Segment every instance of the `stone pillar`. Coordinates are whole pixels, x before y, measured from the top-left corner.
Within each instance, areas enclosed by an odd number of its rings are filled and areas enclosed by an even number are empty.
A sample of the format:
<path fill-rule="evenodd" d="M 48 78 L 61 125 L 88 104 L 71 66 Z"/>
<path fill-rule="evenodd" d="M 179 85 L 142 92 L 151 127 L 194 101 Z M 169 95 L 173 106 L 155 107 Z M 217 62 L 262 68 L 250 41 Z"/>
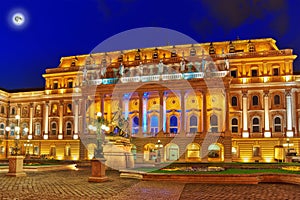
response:
<path fill-rule="evenodd" d="M 30 103 L 30 115 L 29 130 L 29 135 L 32 135 L 33 131 L 33 103 Z"/>
<path fill-rule="evenodd" d="M 292 126 L 293 122 L 292 121 L 292 103 L 291 92 L 290 90 L 286 90 L 286 113 L 287 111 L 286 116 L 287 116 L 286 125 L 287 129 L 286 136 L 288 137 L 292 137 L 294 136 Z"/>
<path fill-rule="evenodd" d="M 104 116 L 105 109 L 104 111 L 105 105 L 105 95 L 100 95 L 101 106 L 100 104 L 101 108 L 100 106 L 100 111 L 102 114 Z"/>
<path fill-rule="evenodd" d="M 144 93 L 143 92 L 139 92 L 138 94 L 139 100 L 139 133 L 138 133 L 141 137 L 143 134 L 143 97 Z"/>
<path fill-rule="evenodd" d="M 9 158 L 8 156 L 9 164 L 9 172 L 5 175 L 8 176 L 19 177 L 26 176 L 26 174 L 23 170 L 23 163 L 24 157 L 22 156 L 10 156 Z"/>
<path fill-rule="evenodd" d="M 248 100 L 247 93 L 246 91 L 243 91 L 242 102 L 242 107 L 243 111 L 242 109 L 243 119 L 243 130 L 242 137 L 247 138 L 249 137 L 248 126 L 248 116 L 247 118 L 248 113 L 247 108 L 248 104 Z"/>
<path fill-rule="evenodd" d="M 163 98 L 163 132 L 167 132 L 166 127 L 167 129 L 166 125 L 167 123 L 166 119 L 167 121 L 166 116 L 166 104 L 167 94 L 166 92 Z"/>
<path fill-rule="evenodd" d="M 143 133 L 147 133 L 147 108 L 148 96 L 147 96 L 143 98 Z"/>
<path fill-rule="evenodd" d="M 63 101 L 60 101 L 59 108 L 59 134 L 62 135 L 63 133 L 63 108 L 64 104 Z"/>
<path fill-rule="evenodd" d="M 129 114 L 129 97 L 127 95 L 129 94 L 125 94 L 125 96 L 123 100 L 124 102 L 124 117 L 127 121 L 128 120 Z"/>
<path fill-rule="evenodd" d="M 181 94 L 181 118 L 180 133 L 183 134 L 185 133 L 186 129 L 186 114 L 185 99 L 185 91 L 183 90 L 182 89 Z"/>
<path fill-rule="evenodd" d="M 230 115 L 229 104 L 229 89 L 224 89 L 225 103 L 225 114 L 224 112 L 225 118 L 225 135 L 229 136 L 230 134 L 230 129 L 229 127 L 231 126 L 229 118 L 230 118 L 229 113 Z"/>
<path fill-rule="evenodd" d="M 264 129 L 265 129 L 264 133 L 264 137 L 271 137 L 270 127 L 269 120 L 269 96 L 268 98 L 269 93 L 268 91 L 264 91 L 264 119 L 265 117 L 264 122 Z"/>
<path fill-rule="evenodd" d="M 92 161 L 91 159 L 92 173 L 92 177 L 91 175 L 88 179 L 89 182 L 102 182 L 107 181 L 109 180 L 107 176 L 105 174 L 106 167 L 105 164 L 105 159 L 93 159 Z"/>
<path fill-rule="evenodd" d="M 49 114 L 49 102 L 45 102 L 45 110 L 44 114 L 45 112 L 44 116 L 45 114 L 44 119 L 44 134 L 47 135 L 48 133 L 49 127 L 48 129 L 49 118 L 48 120 Z"/>
<path fill-rule="evenodd" d="M 203 102 L 202 107 L 202 122 L 203 126 L 202 124 L 203 130 L 202 129 L 203 133 L 207 133 L 208 129 L 207 128 L 207 109 L 206 96 L 206 94 L 207 96 L 206 91 L 202 91 L 202 104 Z"/>
<path fill-rule="evenodd" d="M 86 105 L 87 101 L 86 97 L 83 97 L 82 101 L 81 102 L 81 107 L 82 123 L 82 129 L 81 133 L 86 134 L 87 134 L 87 128 L 86 130 L 87 125 L 86 118 Z"/>
<path fill-rule="evenodd" d="M 164 131 L 163 128 L 163 120 L 164 112 L 163 114 L 164 108 L 163 110 L 164 106 L 164 93 L 163 91 L 159 91 L 159 92 L 160 107 L 158 108 L 160 108 L 159 113 L 159 132 L 163 132 Z"/>
<path fill-rule="evenodd" d="M 74 133 L 77 134 L 78 134 L 79 126 L 78 128 L 79 120 L 79 104 L 78 100 L 75 100 L 75 109 L 74 124 Z"/>

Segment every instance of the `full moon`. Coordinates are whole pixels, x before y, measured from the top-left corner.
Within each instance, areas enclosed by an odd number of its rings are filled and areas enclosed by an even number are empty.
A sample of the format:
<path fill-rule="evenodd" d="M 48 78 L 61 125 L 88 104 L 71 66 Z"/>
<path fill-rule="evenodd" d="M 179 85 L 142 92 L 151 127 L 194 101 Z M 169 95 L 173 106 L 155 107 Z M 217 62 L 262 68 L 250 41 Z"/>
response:
<path fill-rule="evenodd" d="M 25 18 L 23 14 L 21 13 L 15 13 L 12 17 L 12 21 L 14 25 L 18 26 L 22 26 L 24 24 L 25 20 Z"/>

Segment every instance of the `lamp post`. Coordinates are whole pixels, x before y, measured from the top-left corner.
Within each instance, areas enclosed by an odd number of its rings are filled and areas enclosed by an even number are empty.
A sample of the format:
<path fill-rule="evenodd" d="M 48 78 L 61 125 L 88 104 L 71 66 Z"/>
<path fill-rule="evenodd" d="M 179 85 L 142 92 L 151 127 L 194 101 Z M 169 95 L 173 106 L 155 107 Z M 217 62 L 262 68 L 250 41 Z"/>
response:
<path fill-rule="evenodd" d="M 9 126 L 8 126 L 5 128 L 6 132 L 6 158 L 8 158 L 8 139 L 9 131 L 11 130 Z"/>
<path fill-rule="evenodd" d="M 159 139 L 155 145 L 156 149 L 158 150 L 157 155 L 157 163 L 160 164 L 161 162 L 161 158 L 160 149 L 163 148 L 163 145 Z"/>
<path fill-rule="evenodd" d="M 96 113 L 96 119 L 94 120 L 94 124 L 91 124 L 88 126 L 89 130 L 93 131 L 97 134 L 96 136 L 97 144 L 96 142 L 97 147 L 94 152 L 94 157 L 91 161 L 92 169 L 92 176 L 87 180 L 90 182 L 103 182 L 108 180 L 108 178 L 105 174 L 105 160 L 103 152 L 103 145 L 105 137 L 104 135 L 104 131 L 109 131 L 108 122 L 104 117 L 103 117 L 101 112 Z"/>
<path fill-rule="evenodd" d="M 15 145 L 12 149 L 12 150 L 11 154 L 17 156 L 19 153 L 20 148 L 19 147 L 20 131 L 20 116 L 18 115 L 16 115 L 15 118 L 17 121 L 17 126 L 13 129 L 16 131 L 15 138 Z"/>

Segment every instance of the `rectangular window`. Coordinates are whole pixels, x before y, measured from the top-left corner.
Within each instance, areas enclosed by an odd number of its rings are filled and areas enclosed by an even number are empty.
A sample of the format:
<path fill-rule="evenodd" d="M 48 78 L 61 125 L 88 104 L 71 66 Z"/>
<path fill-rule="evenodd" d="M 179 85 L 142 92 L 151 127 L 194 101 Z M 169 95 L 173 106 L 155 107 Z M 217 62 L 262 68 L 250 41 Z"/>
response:
<path fill-rule="evenodd" d="M 234 133 L 238 133 L 238 127 L 236 126 L 232 126 L 232 132 Z"/>
<path fill-rule="evenodd" d="M 253 132 L 259 132 L 259 125 L 253 125 Z"/>
<path fill-rule="evenodd" d="M 231 77 L 236 78 L 237 78 L 237 71 L 235 70 L 233 70 L 229 73 L 231 73 Z"/>
<path fill-rule="evenodd" d="M 68 83 L 68 88 L 73 88 L 73 83 L 74 82 L 70 81 Z"/>
<path fill-rule="evenodd" d="M 53 85 L 53 89 L 58 89 L 58 82 L 54 82 Z"/>
<path fill-rule="evenodd" d="M 196 133 L 197 132 L 197 128 L 193 127 L 190 127 L 190 133 Z"/>
<path fill-rule="evenodd" d="M 38 146 L 34 146 L 33 151 L 34 156 L 35 155 L 39 155 L 39 147 Z"/>
<path fill-rule="evenodd" d="M 277 68 L 273 68 L 273 74 L 274 76 L 278 76 L 279 74 L 279 69 Z"/>
<path fill-rule="evenodd" d="M 258 75 L 257 71 L 258 70 L 255 69 L 251 70 L 251 73 L 252 77 L 257 77 Z"/>

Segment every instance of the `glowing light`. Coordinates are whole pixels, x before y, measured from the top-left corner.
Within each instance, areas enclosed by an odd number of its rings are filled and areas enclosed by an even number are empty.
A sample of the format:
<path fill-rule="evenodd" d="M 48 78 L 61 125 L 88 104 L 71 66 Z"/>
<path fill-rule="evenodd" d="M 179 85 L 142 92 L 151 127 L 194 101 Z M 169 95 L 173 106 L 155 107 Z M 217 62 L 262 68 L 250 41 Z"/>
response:
<path fill-rule="evenodd" d="M 286 133 L 287 137 L 293 137 L 293 131 L 287 131 Z"/>
<path fill-rule="evenodd" d="M 28 135 L 28 139 L 31 140 L 32 139 L 32 135 L 30 135 L 32 134 Z"/>
<path fill-rule="evenodd" d="M 267 131 L 269 132 L 264 132 L 264 137 L 269 138 L 271 137 L 271 132 Z"/>
<path fill-rule="evenodd" d="M 102 115 L 102 113 L 101 112 L 97 112 L 97 117 L 101 117 Z"/>
<path fill-rule="evenodd" d="M 243 132 L 242 135 L 243 138 L 249 138 L 249 133 L 247 132 Z"/>
<path fill-rule="evenodd" d="M 61 134 L 59 134 L 58 137 L 58 139 L 63 139 L 63 135 Z"/>
<path fill-rule="evenodd" d="M 46 141 L 48 139 L 48 135 L 44 135 L 43 139 L 44 138 Z"/>
<path fill-rule="evenodd" d="M 244 84 L 248 82 L 247 78 L 242 78 L 242 83 Z"/>
<path fill-rule="evenodd" d="M 268 157 L 264 159 L 266 160 L 265 161 L 269 163 L 270 162 L 272 161 L 272 158 Z"/>
<path fill-rule="evenodd" d="M 77 140 L 78 139 L 78 135 L 76 134 L 74 134 L 73 137 L 74 140 Z"/>
<path fill-rule="evenodd" d="M 243 158 L 243 162 L 249 162 L 249 158 Z"/>

